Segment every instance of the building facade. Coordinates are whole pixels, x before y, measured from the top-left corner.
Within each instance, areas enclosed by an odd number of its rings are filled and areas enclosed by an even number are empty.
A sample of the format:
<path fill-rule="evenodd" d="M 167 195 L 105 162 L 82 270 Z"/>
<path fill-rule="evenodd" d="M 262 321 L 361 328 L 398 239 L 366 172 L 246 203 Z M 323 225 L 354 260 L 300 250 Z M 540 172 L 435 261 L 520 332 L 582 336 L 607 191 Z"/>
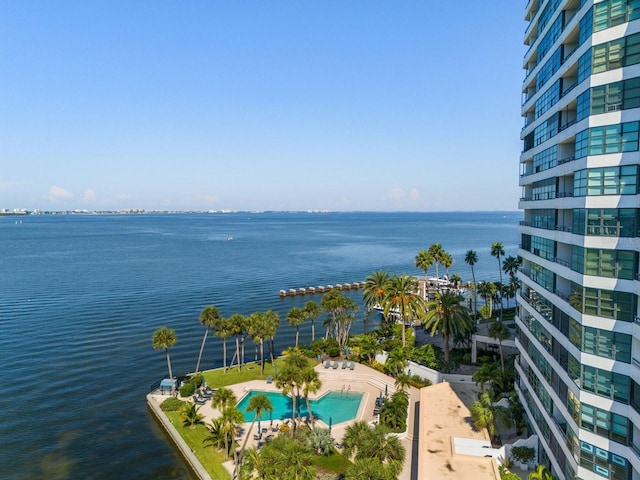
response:
<path fill-rule="evenodd" d="M 522 286 L 518 297 L 516 386 L 534 432 L 539 436 L 539 462 L 548 465 L 557 479 L 593 479 L 640 480 L 640 321 L 638 310 L 640 287 L 638 260 L 640 249 L 640 0 L 528 0 L 525 9 L 526 28 L 523 42 L 529 47 L 524 57 L 522 153 L 520 159 L 521 208 L 525 214 L 520 226 L 522 267 L 519 276 Z"/>

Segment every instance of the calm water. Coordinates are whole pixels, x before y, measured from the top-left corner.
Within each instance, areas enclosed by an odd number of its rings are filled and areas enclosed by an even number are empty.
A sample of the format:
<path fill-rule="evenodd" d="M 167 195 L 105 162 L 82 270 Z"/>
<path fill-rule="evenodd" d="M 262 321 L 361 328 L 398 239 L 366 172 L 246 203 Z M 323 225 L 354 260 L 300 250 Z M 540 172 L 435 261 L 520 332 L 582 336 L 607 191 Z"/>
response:
<path fill-rule="evenodd" d="M 458 272 L 466 282 L 471 274 L 462 257 L 470 247 L 478 252 L 477 279 L 497 279 L 497 261 L 488 254 L 492 241 L 502 241 L 508 254 L 516 254 L 519 237 L 516 229 L 520 212 L 503 213 L 395 213 L 175 215 L 31 216 L 22 218 L 0 217 L 0 361 L 0 384 L 4 386 L 0 401 L 0 477 L 11 479 L 146 479 L 191 479 L 189 471 L 148 412 L 144 398 L 151 384 L 166 375 L 165 353 L 151 349 L 151 335 L 156 328 L 166 325 L 176 330 L 179 342 L 171 351 L 174 373 L 193 371 L 203 332 L 197 318 L 204 305 L 215 304 L 224 315 L 270 309 L 280 312 L 283 323 L 276 339 L 277 350 L 294 343 L 295 331 L 283 321 L 288 310 L 320 295 L 280 299 L 277 292 L 282 289 L 360 281 L 375 269 L 387 269 L 393 273 L 421 273 L 412 265 L 416 252 L 438 241 L 456 260 L 450 273 Z M 221 343 L 210 337 L 203 360 L 204 369 L 222 366 Z M 310 326 L 301 327 L 301 342 L 310 340 Z M 363 331 L 361 322 L 352 331 Z M 361 292 L 351 294 L 359 301 Z"/>

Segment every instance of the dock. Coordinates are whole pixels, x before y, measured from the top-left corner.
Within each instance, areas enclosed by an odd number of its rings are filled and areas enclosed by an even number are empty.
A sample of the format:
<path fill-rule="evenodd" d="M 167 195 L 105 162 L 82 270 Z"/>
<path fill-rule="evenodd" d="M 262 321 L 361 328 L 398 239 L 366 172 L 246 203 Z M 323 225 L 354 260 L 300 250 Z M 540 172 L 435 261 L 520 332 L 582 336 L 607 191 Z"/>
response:
<path fill-rule="evenodd" d="M 321 293 L 325 293 L 332 290 L 356 290 L 363 287 L 367 282 L 362 282 L 340 283 L 316 286 L 293 288 L 280 290 L 279 295 L 281 297 Z"/>

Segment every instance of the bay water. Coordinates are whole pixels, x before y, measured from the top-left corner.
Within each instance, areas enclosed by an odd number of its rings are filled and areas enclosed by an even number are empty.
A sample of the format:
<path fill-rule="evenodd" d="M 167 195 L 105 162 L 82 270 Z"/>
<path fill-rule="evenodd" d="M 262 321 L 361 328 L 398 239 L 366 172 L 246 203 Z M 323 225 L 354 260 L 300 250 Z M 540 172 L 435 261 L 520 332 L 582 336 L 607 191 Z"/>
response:
<path fill-rule="evenodd" d="M 521 212 L 451 212 L 443 213 L 275 213 L 87 215 L 38 215 L 0 217 L 0 413 L 0 479 L 191 479 L 189 469 L 147 409 L 145 399 L 151 385 L 167 375 L 165 352 L 152 350 L 151 339 L 154 330 L 163 325 L 177 330 L 178 344 L 170 350 L 174 373 L 193 372 L 204 329 L 198 322 L 198 314 L 207 305 L 216 305 L 223 316 L 271 309 L 279 313 L 282 322 L 276 338 L 276 351 L 295 343 L 295 330 L 284 321 L 288 310 L 312 299 L 320 303 L 320 294 L 279 298 L 279 290 L 360 281 L 375 270 L 387 270 L 392 273 L 424 274 L 414 266 L 415 253 L 439 242 L 456 260 L 449 272 L 471 281 L 471 271 L 464 261 L 465 252 L 473 248 L 480 258 L 474 269 L 478 280 L 498 280 L 498 263 L 489 253 L 492 241 L 502 241 L 507 255 L 516 255 L 519 238 L 517 227 Z M 204 369 L 222 366 L 222 342 L 210 335 L 202 361 Z M 301 326 L 301 343 L 310 342 L 310 324 Z M 364 330 L 362 309 L 352 331 L 358 333 Z M 346 293 L 361 304 L 361 290 Z"/>

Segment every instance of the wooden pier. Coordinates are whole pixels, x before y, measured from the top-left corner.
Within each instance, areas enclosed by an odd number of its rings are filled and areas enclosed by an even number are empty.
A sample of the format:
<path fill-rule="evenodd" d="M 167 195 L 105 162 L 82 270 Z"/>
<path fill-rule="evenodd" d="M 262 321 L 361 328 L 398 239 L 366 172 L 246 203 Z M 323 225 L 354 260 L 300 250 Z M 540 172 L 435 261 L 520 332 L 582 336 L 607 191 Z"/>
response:
<path fill-rule="evenodd" d="M 334 285 L 329 284 L 324 286 L 292 288 L 286 290 L 284 289 L 279 292 L 280 297 L 302 295 L 320 293 L 325 293 L 331 290 L 356 290 L 363 287 L 366 282 L 353 282 L 351 283 L 338 283 Z"/>

